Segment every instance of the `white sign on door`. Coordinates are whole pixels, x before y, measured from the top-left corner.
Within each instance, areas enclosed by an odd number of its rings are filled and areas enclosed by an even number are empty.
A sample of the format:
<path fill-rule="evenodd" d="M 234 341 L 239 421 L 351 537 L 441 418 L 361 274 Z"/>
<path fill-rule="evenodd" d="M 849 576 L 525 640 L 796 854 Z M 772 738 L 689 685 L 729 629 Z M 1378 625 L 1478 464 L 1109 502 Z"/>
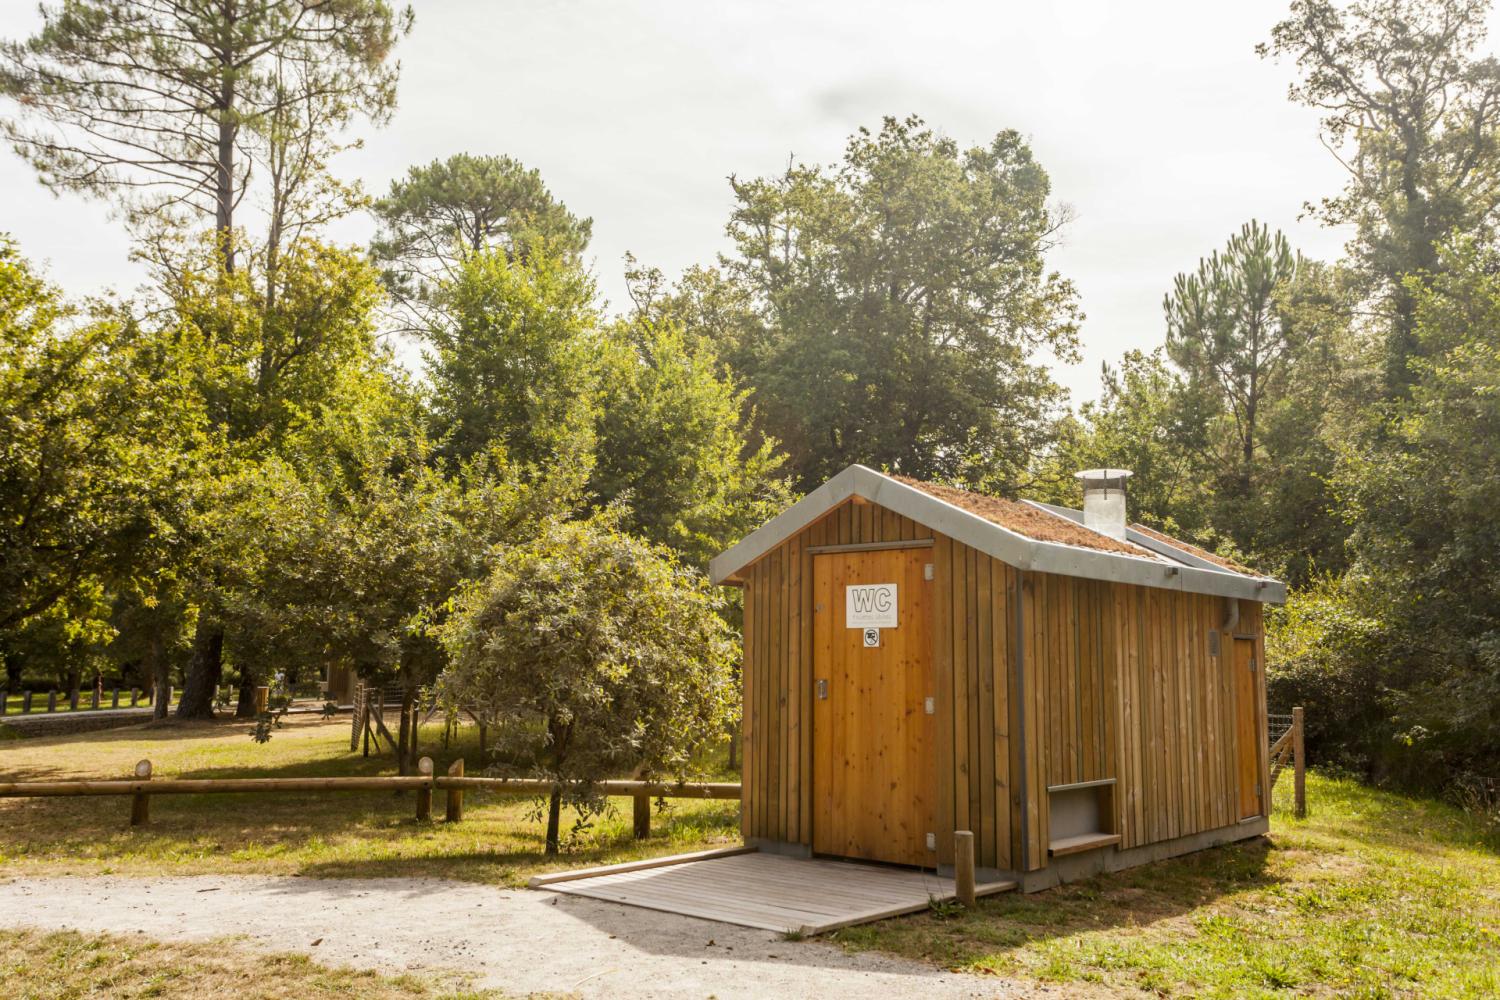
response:
<path fill-rule="evenodd" d="M 897 584 L 893 583 L 867 585 L 850 585 L 846 587 L 846 628 L 896 628 L 898 624 Z"/>

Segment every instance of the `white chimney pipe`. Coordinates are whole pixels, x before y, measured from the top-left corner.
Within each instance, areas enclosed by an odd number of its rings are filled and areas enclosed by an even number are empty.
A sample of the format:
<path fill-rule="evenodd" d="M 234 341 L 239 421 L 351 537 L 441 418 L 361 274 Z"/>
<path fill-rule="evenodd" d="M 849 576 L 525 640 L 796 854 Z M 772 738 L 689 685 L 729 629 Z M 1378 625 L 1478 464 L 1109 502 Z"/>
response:
<path fill-rule="evenodd" d="M 1126 540 L 1127 511 L 1125 482 L 1132 474 L 1130 470 L 1105 468 L 1088 470 L 1077 473 L 1075 477 L 1082 481 L 1084 492 L 1084 523 L 1086 527 L 1121 541 Z"/>

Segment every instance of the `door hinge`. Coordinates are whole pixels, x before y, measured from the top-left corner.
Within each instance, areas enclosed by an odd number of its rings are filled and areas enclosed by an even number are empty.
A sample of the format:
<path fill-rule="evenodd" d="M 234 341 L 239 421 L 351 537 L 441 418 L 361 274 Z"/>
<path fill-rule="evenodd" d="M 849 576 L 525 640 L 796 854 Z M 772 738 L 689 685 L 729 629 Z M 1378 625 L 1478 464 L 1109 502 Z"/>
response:
<path fill-rule="evenodd" d="M 1257 669 L 1257 663 L 1256 658 L 1252 656 L 1249 661 L 1249 669 L 1251 673 L 1255 673 Z"/>
<path fill-rule="evenodd" d="M 828 680 L 821 678 L 816 680 L 816 695 L 819 700 L 826 700 L 828 697 Z"/>
<path fill-rule="evenodd" d="M 1262 794 L 1262 785 L 1258 782 L 1255 787 L 1255 794 L 1259 799 Z"/>
<path fill-rule="evenodd" d="M 926 563 L 924 566 L 924 580 L 931 581 L 934 579 L 934 564 L 930 563 Z"/>

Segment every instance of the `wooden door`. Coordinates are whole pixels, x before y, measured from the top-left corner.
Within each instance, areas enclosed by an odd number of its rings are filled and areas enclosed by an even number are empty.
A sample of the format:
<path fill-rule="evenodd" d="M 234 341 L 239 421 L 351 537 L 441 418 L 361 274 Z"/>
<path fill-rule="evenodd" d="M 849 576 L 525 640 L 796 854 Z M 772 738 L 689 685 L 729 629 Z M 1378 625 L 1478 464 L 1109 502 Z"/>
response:
<path fill-rule="evenodd" d="M 1258 667 L 1255 656 L 1256 645 L 1253 639 L 1235 638 L 1233 659 L 1236 724 L 1236 769 L 1238 792 L 1238 815 L 1240 819 L 1248 819 L 1262 814 L 1260 787 L 1259 747 L 1264 738 L 1260 728 L 1258 705 Z"/>
<path fill-rule="evenodd" d="M 813 700 L 813 849 L 816 853 L 925 866 L 936 862 L 926 846 L 927 835 L 935 830 L 933 716 L 927 712 L 927 699 L 935 696 L 932 666 L 931 587 L 924 568 L 932 562 L 933 549 L 925 547 L 817 554 L 814 558 Z M 896 583 L 897 627 L 880 629 L 878 647 L 866 647 L 864 629 L 846 627 L 846 587 Z"/>

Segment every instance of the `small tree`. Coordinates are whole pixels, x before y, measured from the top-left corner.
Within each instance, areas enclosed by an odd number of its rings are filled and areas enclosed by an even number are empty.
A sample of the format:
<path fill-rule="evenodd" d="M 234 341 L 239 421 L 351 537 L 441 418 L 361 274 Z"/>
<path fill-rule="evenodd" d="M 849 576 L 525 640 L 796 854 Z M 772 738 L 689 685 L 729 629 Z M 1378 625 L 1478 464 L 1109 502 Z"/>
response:
<path fill-rule="evenodd" d="M 508 549 L 489 576 L 466 592 L 442 633 L 451 661 L 439 683 L 446 700 L 473 708 L 497 723 L 496 755 L 534 774 L 557 782 L 548 805 L 546 854 L 558 852 L 560 809 L 565 800 L 585 817 L 601 812 L 605 802 L 594 789 L 593 780 L 620 773 L 684 777 L 702 745 L 719 738 L 735 706 L 730 667 L 736 652 L 731 632 L 718 612 L 721 599 L 700 574 L 678 563 L 669 551 L 623 533 L 612 510 L 585 521 L 551 523 L 533 542 Z"/>

